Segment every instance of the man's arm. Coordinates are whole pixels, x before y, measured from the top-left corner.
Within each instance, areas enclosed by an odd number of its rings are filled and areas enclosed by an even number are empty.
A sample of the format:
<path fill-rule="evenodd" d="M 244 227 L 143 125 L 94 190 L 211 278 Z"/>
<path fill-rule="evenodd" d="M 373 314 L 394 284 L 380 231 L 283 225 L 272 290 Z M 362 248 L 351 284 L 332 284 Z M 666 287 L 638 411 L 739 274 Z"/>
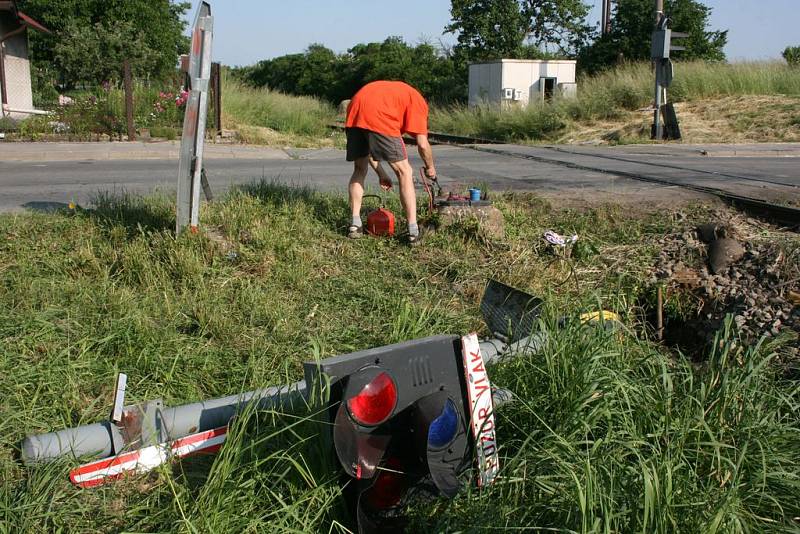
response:
<path fill-rule="evenodd" d="M 426 171 L 426 176 L 432 178 L 436 177 L 436 172 L 434 164 L 432 149 L 427 135 L 418 134 L 416 137 L 418 152 L 424 163 Z"/>

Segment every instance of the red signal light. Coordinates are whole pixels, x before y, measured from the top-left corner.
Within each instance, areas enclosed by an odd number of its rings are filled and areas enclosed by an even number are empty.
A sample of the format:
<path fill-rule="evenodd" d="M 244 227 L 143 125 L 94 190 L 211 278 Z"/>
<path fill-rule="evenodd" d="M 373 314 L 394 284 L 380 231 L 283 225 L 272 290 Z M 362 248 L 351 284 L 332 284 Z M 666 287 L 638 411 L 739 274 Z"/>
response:
<path fill-rule="evenodd" d="M 371 487 L 366 492 L 364 496 L 370 507 L 375 510 L 384 510 L 396 507 L 401 501 L 407 489 L 407 484 L 406 475 L 399 470 L 402 468 L 400 461 L 395 458 L 391 458 L 386 464 L 385 468 L 380 471 Z"/>
<path fill-rule="evenodd" d="M 357 423 L 366 426 L 376 426 L 386 421 L 392 414 L 397 404 L 397 388 L 391 377 L 385 372 L 381 372 L 366 385 L 362 389 L 357 395 L 347 400 L 347 407 L 350 414 Z"/>

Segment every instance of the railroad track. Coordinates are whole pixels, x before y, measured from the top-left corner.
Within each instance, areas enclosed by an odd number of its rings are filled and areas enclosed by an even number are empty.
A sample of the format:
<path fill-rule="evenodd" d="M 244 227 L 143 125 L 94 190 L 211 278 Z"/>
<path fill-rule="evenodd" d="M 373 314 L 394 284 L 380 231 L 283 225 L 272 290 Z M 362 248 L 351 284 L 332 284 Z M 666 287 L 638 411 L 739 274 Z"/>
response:
<path fill-rule="evenodd" d="M 429 133 L 429 139 L 436 143 L 452 145 L 481 152 L 557 165 L 578 170 L 607 174 L 665 186 L 673 186 L 715 196 L 737 208 L 757 216 L 784 224 L 795 230 L 800 230 L 800 209 L 773 203 L 760 199 L 735 194 L 712 187 L 676 182 L 642 173 L 619 170 L 611 170 L 596 166 L 565 161 L 561 159 L 529 154 L 518 153 L 491 147 L 502 143 L 497 141 L 436 133 Z M 776 186 L 797 189 L 797 186 L 758 178 L 709 171 L 705 171 L 661 163 L 645 162 L 612 156 L 591 154 L 566 150 L 560 147 L 539 147 L 557 152 L 591 158 L 608 159 L 655 167 L 659 167 L 750 181 L 766 183 Z"/>
<path fill-rule="evenodd" d="M 429 132 L 429 139 L 435 144 L 445 144 L 491 154 L 522 159 L 561 166 L 577 170 L 613 175 L 664 186 L 678 187 L 717 197 L 736 208 L 754 215 L 783 224 L 796 231 L 800 230 L 800 208 L 777 204 L 761 199 L 734 194 L 723 190 L 711 187 L 677 182 L 644 173 L 619 170 L 611 170 L 598 166 L 565 161 L 556 157 L 551 157 L 507 151 L 491 146 L 505 144 L 495 140 L 454 135 L 435 132 Z M 666 168 L 701 174 L 769 184 L 780 187 L 797 190 L 798 186 L 759 178 L 719 172 L 693 169 L 664 163 L 646 162 L 614 156 L 598 154 L 589 154 L 556 147 L 539 147 L 558 153 L 563 153 L 584 157 L 620 161 L 654 167 Z M 339 124 L 334 128 L 343 129 Z M 406 139 L 412 144 L 414 139 Z"/>

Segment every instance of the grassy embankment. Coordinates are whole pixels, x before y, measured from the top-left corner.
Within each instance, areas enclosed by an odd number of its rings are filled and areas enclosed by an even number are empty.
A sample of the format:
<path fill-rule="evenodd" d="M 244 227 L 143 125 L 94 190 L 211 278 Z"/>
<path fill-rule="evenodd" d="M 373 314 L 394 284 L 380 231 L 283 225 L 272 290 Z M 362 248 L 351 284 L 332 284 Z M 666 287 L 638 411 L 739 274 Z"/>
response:
<path fill-rule="evenodd" d="M 624 143 L 648 141 L 652 114 L 640 110 L 652 105 L 652 75 L 649 64 L 640 63 L 622 66 L 601 74 L 579 79 L 579 98 L 532 106 L 524 110 L 470 109 L 465 106 L 432 109 L 430 124 L 434 131 L 521 142 L 599 142 Z M 714 64 L 696 62 L 676 64 L 676 79 L 670 90 L 670 100 L 675 100 L 685 142 L 741 142 L 800 141 L 800 69 L 777 63 Z M 244 143 L 300 147 L 344 146 L 343 135 L 327 128 L 336 118 L 336 110 L 331 104 L 309 97 L 298 97 L 246 86 L 226 74 L 223 80 L 223 122 L 226 129 L 236 131 L 239 140 Z M 35 117 L 20 124 L 16 135 L 21 139 L 62 138 L 78 140 L 98 139 L 103 132 L 114 137 L 124 135 L 124 109 L 121 89 L 76 95 L 76 105 L 56 108 L 57 135 L 53 136 L 53 117 Z M 150 129 L 153 136 L 174 139 L 179 131 L 181 114 L 170 98 L 160 98 L 160 90 L 137 87 L 135 118 L 137 126 Z"/>
<path fill-rule="evenodd" d="M 614 206 L 584 211 L 557 210 L 532 196 L 504 197 L 496 202 L 506 215 L 508 237 L 501 243 L 487 243 L 468 225 L 436 234 L 418 250 L 390 240 L 348 241 L 340 236 L 347 202 L 341 197 L 262 184 L 235 193 L 203 213 L 203 220 L 227 235 L 227 244 L 199 236 L 172 237 L 173 207 L 166 198 L 100 199 L 92 213 L 0 215 L 0 406 L 0 531 L 341 532 L 343 516 L 336 476 L 315 439 L 323 429 L 307 421 L 267 414 L 242 419 L 218 459 L 200 459 L 100 489 L 80 491 L 68 485 L 66 463 L 26 470 L 14 460 L 13 445 L 25 435 L 107 418 L 115 372 L 129 374 L 128 401 L 162 398 L 171 405 L 298 379 L 301 361 L 443 332 L 460 333 L 482 328 L 477 307 L 486 277 L 493 276 L 543 297 L 550 304 L 541 327 L 551 329 L 551 340 L 540 354 L 493 368 L 493 381 L 516 392 L 518 400 L 497 413 L 503 470 L 499 484 L 485 491 L 469 490 L 453 501 L 440 500 L 414 510 L 422 531 L 481 531 L 489 527 L 594 532 L 749 532 L 797 530 L 800 522 L 800 389 L 771 363 L 779 340 L 743 348 L 729 330 L 703 364 L 692 364 L 651 342 L 636 306 L 649 295 L 645 274 L 658 252 L 654 244 L 661 234 L 693 226 L 704 210 L 691 210 L 688 218 L 638 217 Z M 546 227 L 577 234 L 589 245 L 575 259 L 576 282 L 563 283 L 568 268 L 549 255 L 539 236 Z M 621 312 L 628 329 L 624 337 L 574 325 L 557 331 L 556 319 L 601 306 Z"/>
<path fill-rule="evenodd" d="M 298 147 L 340 146 L 343 142 L 341 134 L 330 130 L 329 124 L 335 122 L 336 111 L 330 104 L 311 97 L 302 97 L 287 95 L 265 89 L 250 88 L 227 75 L 223 79 L 223 124 L 225 128 L 235 130 L 243 143 Z"/>
<path fill-rule="evenodd" d="M 531 106 L 524 110 L 472 109 L 461 107 L 434 110 L 431 117 L 431 129 L 456 134 L 517 141 L 630 143 L 649 140 L 652 112 L 638 111 L 653 104 L 653 78 L 649 64 L 640 63 L 625 65 L 594 76 L 578 79 L 578 99 Z M 676 62 L 674 83 L 668 92 L 675 103 L 685 142 L 743 142 L 800 141 L 800 69 L 776 62 L 733 63 Z"/>
<path fill-rule="evenodd" d="M 462 106 L 432 109 L 430 122 L 432 130 L 456 134 L 514 141 L 631 143 L 648 141 L 652 114 L 642 109 L 652 105 L 653 80 L 650 64 L 639 63 L 625 65 L 600 74 L 579 79 L 578 99 L 531 106 L 525 110 L 473 109 Z M 800 70 L 777 62 L 763 62 L 726 64 L 698 62 L 683 63 L 677 62 L 674 85 L 670 88 L 670 99 L 675 102 L 685 142 L 745 142 L 800 141 Z M 330 138 L 326 125 L 334 121 L 336 113 L 331 105 L 312 98 L 289 96 L 263 89 L 252 89 L 228 78 L 224 86 L 226 124 L 239 131 L 240 137 L 246 143 L 304 146 L 341 146 L 341 136 Z"/>

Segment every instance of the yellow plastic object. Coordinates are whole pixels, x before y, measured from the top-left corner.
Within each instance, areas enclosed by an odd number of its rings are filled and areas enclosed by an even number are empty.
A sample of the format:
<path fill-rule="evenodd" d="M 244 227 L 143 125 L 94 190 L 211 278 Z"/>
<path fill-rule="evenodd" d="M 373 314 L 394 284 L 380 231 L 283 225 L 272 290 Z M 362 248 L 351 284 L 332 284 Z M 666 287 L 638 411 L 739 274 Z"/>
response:
<path fill-rule="evenodd" d="M 622 323 L 621 319 L 619 315 L 613 312 L 606 310 L 598 311 L 586 313 L 580 315 L 580 320 L 583 325 L 590 322 L 597 322 L 601 321 L 608 322 L 615 322 Z"/>
<path fill-rule="evenodd" d="M 581 325 L 593 325 L 602 324 L 605 329 L 609 331 L 616 331 L 618 340 L 622 341 L 624 329 L 622 319 L 618 314 L 607 310 L 602 311 L 590 312 L 582 314 L 579 317 Z"/>

